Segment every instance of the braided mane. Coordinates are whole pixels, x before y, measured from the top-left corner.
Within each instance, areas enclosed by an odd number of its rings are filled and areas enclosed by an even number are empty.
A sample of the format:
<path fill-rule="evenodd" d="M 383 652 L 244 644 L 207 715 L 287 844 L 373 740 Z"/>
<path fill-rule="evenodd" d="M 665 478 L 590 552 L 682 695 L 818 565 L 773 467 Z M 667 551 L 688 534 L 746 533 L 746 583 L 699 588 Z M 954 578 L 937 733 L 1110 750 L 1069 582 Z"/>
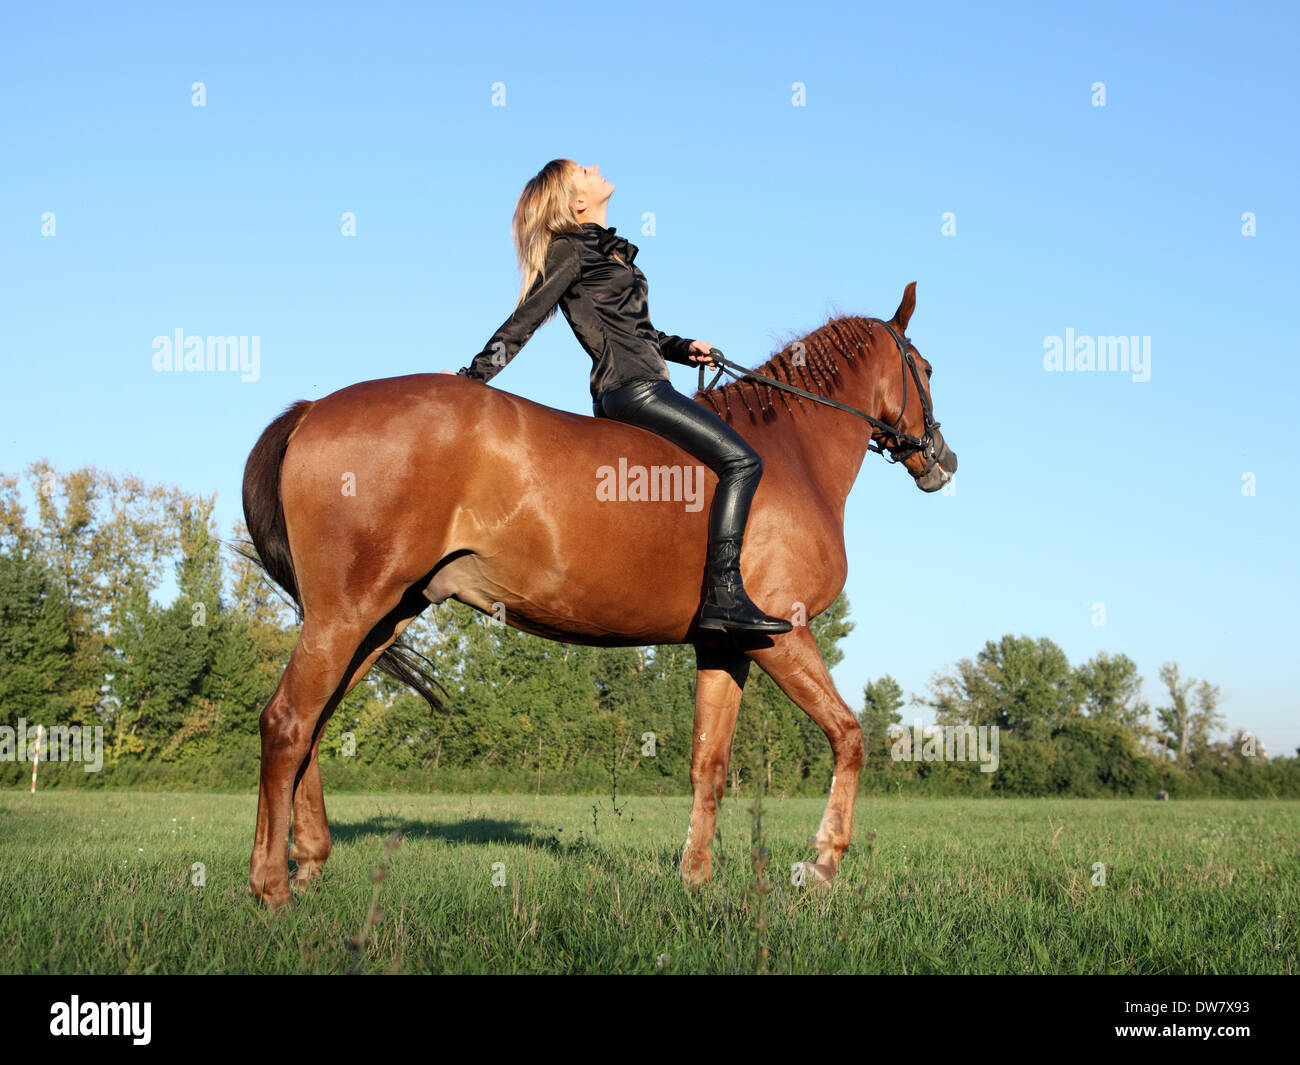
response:
<path fill-rule="evenodd" d="M 872 339 L 872 326 L 875 320 L 848 316 L 831 317 L 826 324 L 801 338 L 791 342 L 755 370 L 765 375 L 828 398 L 832 398 L 840 384 L 841 367 L 864 357 Z M 732 401 L 743 405 L 752 417 L 769 420 L 779 414 L 775 401 L 778 396 L 787 414 L 794 415 L 790 400 L 802 406 L 804 399 L 759 381 L 743 379 L 710 390 L 696 391 L 694 399 L 705 401 L 719 416 L 730 417 Z M 797 360 L 796 355 L 801 348 L 803 358 Z"/>

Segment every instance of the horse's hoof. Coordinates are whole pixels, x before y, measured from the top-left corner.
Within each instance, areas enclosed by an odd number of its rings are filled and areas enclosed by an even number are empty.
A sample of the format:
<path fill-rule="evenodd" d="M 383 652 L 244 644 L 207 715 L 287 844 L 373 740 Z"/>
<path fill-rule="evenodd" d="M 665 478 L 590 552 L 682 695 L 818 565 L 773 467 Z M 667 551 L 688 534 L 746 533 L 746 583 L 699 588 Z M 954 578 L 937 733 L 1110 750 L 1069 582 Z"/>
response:
<path fill-rule="evenodd" d="M 273 889 L 267 884 L 258 885 L 250 881 L 250 894 L 261 901 L 272 911 L 277 911 L 288 905 L 291 900 L 291 892 L 287 880 L 283 885 Z"/>
<path fill-rule="evenodd" d="M 828 889 L 832 883 L 836 873 L 835 869 L 829 865 L 810 862 L 801 862 L 796 864 L 792 877 L 792 881 L 796 886 L 815 891 L 822 891 Z"/>
<path fill-rule="evenodd" d="M 250 895 L 264 903 L 272 910 L 280 909 L 290 902 L 291 894 L 287 869 L 278 876 L 267 875 L 257 872 L 251 873 L 248 882 Z"/>
<path fill-rule="evenodd" d="M 708 859 L 693 863 L 683 863 L 681 869 L 681 875 L 684 885 L 690 889 L 697 889 L 703 887 L 711 881 L 713 876 L 712 863 Z"/>
<path fill-rule="evenodd" d="M 290 876 L 289 880 L 290 888 L 294 890 L 304 890 L 319 880 L 323 874 L 321 863 L 299 862 L 295 871 Z"/>

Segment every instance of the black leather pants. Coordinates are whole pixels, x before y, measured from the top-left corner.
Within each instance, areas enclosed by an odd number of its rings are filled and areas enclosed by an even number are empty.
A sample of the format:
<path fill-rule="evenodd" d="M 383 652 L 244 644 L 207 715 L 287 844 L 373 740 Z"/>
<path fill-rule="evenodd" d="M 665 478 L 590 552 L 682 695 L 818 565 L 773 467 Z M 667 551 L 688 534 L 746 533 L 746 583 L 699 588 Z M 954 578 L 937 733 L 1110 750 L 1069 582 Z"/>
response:
<path fill-rule="evenodd" d="M 711 410 L 682 395 L 666 380 L 638 380 L 603 393 L 594 405 L 595 415 L 631 424 L 655 433 L 671 441 L 714 471 L 720 480 L 709 511 L 709 539 L 743 537 L 751 503 L 763 470 L 761 458 L 730 426 Z"/>

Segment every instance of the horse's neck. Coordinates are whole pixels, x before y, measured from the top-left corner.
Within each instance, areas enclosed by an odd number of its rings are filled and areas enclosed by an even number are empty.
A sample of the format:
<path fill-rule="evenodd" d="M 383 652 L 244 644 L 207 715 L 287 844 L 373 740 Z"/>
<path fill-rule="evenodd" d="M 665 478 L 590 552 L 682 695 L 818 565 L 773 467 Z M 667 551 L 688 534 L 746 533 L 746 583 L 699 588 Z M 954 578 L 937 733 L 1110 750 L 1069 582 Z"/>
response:
<path fill-rule="evenodd" d="M 781 399 L 773 395 L 779 414 L 771 421 L 755 426 L 748 438 L 763 457 L 765 468 L 787 467 L 826 504 L 841 513 L 867 453 L 872 431 L 870 424 L 855 415 L 806 398 L 786 397 L 794 413 L 789 413 Z M 872 363 L 858 362 L 839 368 L 843 386 L 833 394 L 836 401 L 874 415 L 877 402 L 877 385 Z"/>

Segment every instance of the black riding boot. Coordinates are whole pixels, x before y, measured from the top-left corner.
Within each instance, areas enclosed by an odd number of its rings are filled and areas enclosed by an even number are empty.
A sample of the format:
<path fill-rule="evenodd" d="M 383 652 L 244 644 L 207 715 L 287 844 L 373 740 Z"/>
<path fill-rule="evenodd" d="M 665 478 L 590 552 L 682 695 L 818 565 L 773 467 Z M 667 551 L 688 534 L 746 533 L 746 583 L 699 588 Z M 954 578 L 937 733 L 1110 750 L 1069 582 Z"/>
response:
<path fill-rule="evenodd" d="M 739 565 L 742 542 L 738 537 L 710 538 L 706 568 L 709 587 L 701 612 L 699 625 L 701 629 L 742 631 L 773 634 L 789 632 L 793 627 L 792 622 L 766 615 L 750 600 L 743 587 Z"/>

